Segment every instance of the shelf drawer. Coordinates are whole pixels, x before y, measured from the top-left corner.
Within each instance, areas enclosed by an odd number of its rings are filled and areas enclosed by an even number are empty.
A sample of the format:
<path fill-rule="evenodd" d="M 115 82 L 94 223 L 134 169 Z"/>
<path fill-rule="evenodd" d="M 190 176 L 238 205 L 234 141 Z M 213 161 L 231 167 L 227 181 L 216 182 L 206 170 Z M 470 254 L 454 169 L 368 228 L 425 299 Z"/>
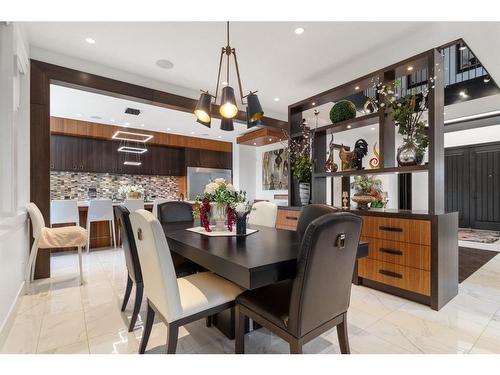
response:
<path fill-rule="evenodd" d="M 363 221 L 362 236 L 366 237 L 410 243 L 431 246 L 431 228 L 430 221 L 426 220 L 421 220 L 381 217 L 363 216 Z"/>
<path fill-rule="evenodd" d="M 288 210 L 278 209 L 277 216 L 276 224 L 276 228 L 280 229 L 284 229 L 291 230 L 295 231 L 297 226 L 299 214 L 300 214 L 300 211 L 294 210 Z"/>
<path fill-rule="evenodd" d="M 431 252 L 429 246 L 425 245 L 414 244 L 395 241 L 377 239 L 366 237 L 362 237 L 362 240 L 369 242 L 369 252 L 368 257 L 372 259 L 396 264 L 430 271 L 430 256 Z"/>
<path fill-rule="evenodd" d="M 428 271 L 418 269 L 395 264 L 366 258 L 358 260 L 358 273 L 361 277 L 392 286 L 407 290 L 424 295 L 430 296 L 431 282 L 430 272 Z"/>

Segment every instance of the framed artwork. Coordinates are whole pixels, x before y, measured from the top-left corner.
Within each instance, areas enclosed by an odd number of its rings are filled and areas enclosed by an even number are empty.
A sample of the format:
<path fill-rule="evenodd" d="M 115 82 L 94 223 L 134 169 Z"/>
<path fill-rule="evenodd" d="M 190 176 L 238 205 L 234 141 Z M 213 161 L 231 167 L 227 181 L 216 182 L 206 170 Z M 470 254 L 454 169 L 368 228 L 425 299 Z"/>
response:
<path fill-rule="evenodd" d="M 284 148 L 275 150 L 268 151 L 263 154 L 262 165 L 262 186 L 263 190 L 287 190 L 288 188 L 289 168 L 288 159 L 285 154 Z"/>

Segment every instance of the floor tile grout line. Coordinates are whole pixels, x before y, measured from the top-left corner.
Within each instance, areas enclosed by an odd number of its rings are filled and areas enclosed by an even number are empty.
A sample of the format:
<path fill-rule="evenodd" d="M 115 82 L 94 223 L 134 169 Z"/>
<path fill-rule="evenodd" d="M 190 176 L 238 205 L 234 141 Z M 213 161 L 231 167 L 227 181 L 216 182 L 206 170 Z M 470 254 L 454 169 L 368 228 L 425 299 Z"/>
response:
<path fill-rule="evenodd" d="M 474 342 L 470 349 L 469 349 L 467 353 L 470 354 L 470 353 L 474 348 L 477 343 L 486 330 L 490 325 L 495 315 L 500 312 L 500 306 L 493 314 L 486 325 L 477 338 Z"/>

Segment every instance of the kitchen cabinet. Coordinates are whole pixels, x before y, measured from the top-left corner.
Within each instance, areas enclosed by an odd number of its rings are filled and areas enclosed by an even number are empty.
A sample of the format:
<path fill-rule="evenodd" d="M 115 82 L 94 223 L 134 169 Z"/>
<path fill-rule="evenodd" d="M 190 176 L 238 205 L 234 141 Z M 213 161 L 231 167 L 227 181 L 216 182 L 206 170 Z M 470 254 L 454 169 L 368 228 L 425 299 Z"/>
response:
<path fill-rule="evenodd" d="M 51 135 L 50 166 L 52 170 L 59 171 L 128 174 L 185 176 L 187 166 L 196 166 L 209 168 L 232 169 L 232 153 L 197 149 L 189 149 L 152 145 L 148 145 L 148 151 L 140 155 L 141 166 L 123 165 L 125 160 L 136 161 L 136 155 L 117 152 L 121 142 L 57 135 Z"/>

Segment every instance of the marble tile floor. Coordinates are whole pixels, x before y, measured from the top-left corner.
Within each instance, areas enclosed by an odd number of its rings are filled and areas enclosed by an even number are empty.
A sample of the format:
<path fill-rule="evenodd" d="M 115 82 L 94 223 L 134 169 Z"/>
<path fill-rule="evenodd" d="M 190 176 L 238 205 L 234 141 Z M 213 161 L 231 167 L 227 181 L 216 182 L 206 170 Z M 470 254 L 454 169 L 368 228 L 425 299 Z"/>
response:
<path fill-rule="evenodd" d="M 1 353 L 73 353 L 77 354 L 102 353 L 137 353 L 143 330 L 144 303 L 134 332 L 129 333 L 127 329 L 133 302 L 133 293 L 126 311 L 122 314 L 120 307 L 126 283 L 126 270 L 122 249 L 106 249 L 84 254 L 84 286 L 79 286 L 77 276 L 77 259 L 75 253 L 65 253 L 52 256 L 53 278 L 34 282 L 32 294 L 21 296 L 14 317 L 0 349 Z M 495 257 L 460 285 L 459 295 L 439 312 L 433 311 L 428 307 L 364 287 L 353 286 L 350 309 L 348 315 L 351 352 L 358 354 L 441 353 L 500 353 L 500 257 Z M 199 321 L 180 328 L 177 353 L 233 353 L 235 344 L 214 328 L 207 328 L 204 321 Z M 288 344 L 265 329 L 261 328 L 246 335 L 246 353 L 288 353 Z M 340 353 L 335 328 L 304 346 L 304 353 Z M 148 347 L 148 353 L 163 353 L 166 336 L 166 327 L 158 321 L 154 326 Z"/>

